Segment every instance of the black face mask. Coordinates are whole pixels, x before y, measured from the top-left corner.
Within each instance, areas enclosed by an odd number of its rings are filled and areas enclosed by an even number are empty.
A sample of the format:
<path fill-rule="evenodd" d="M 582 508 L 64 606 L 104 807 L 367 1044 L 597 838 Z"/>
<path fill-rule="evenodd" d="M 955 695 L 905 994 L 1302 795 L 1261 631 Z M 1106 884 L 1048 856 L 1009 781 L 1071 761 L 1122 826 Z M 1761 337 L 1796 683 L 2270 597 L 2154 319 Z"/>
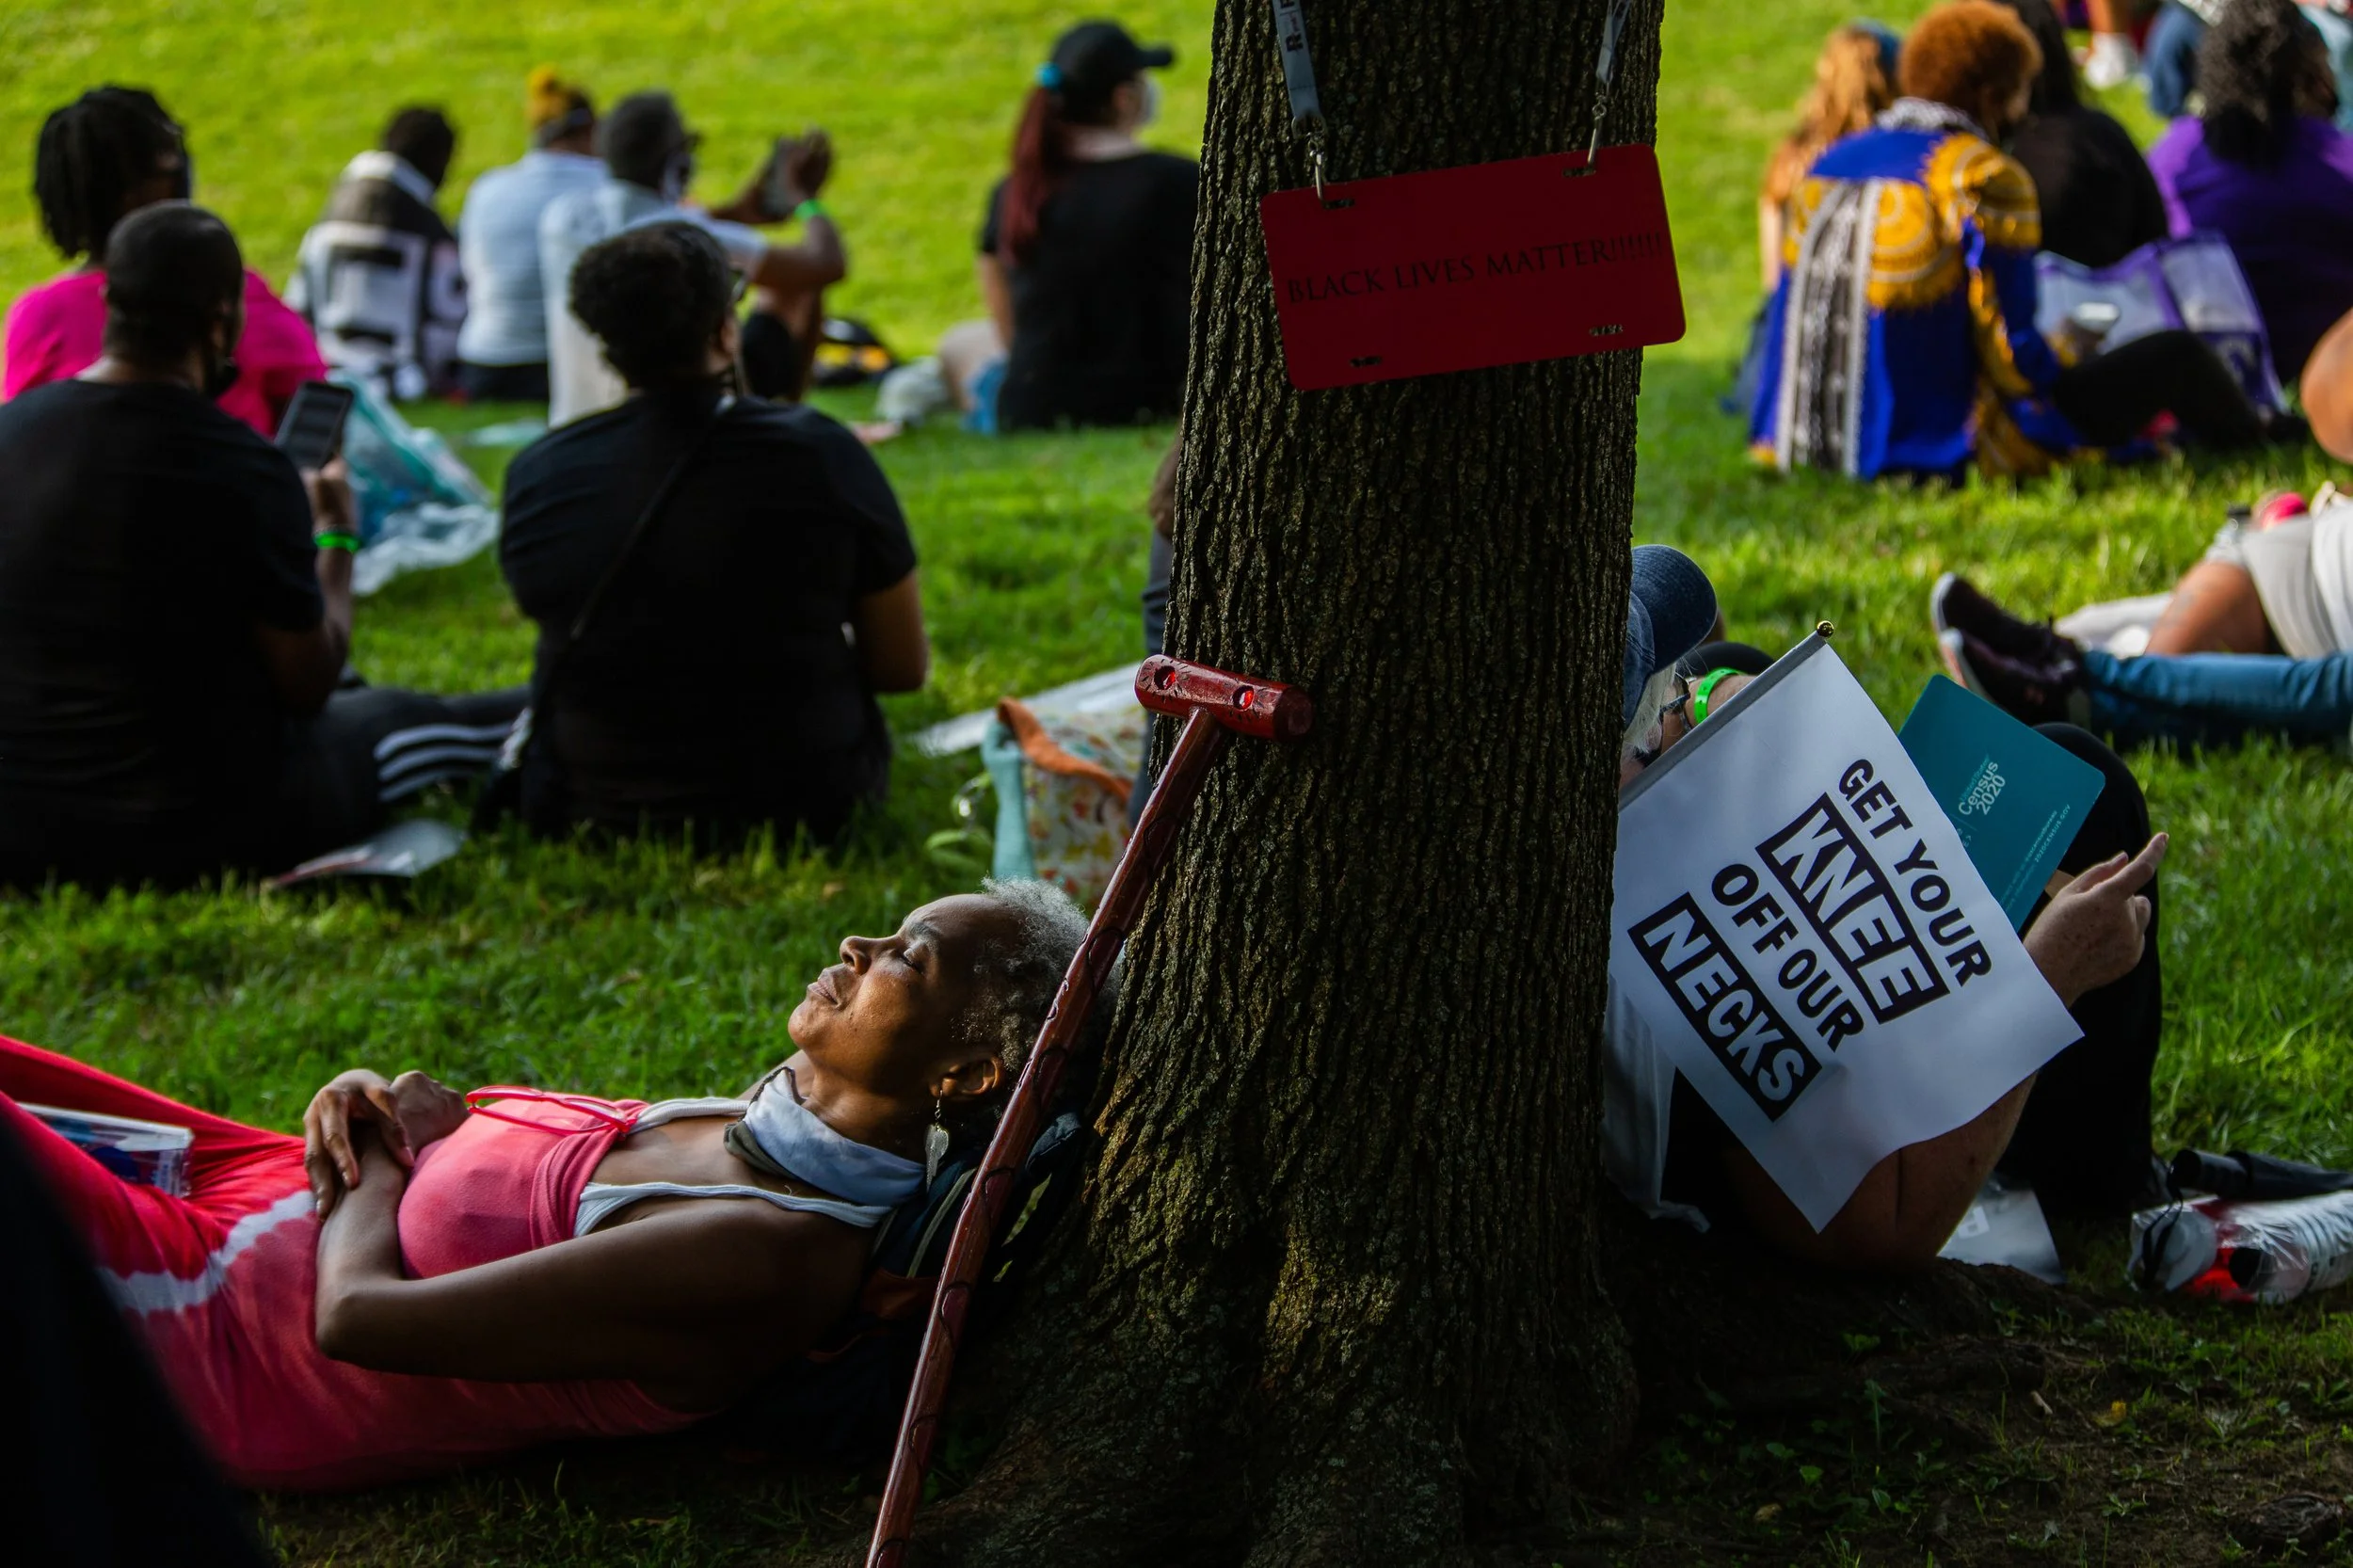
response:
<path fill-rule="evenodd" d="M 201 392 L 208 400 L 216 402 L 232 389 L 240 377 L 240 368 L 232 354 L 215 359 L 208 349 L 206 357 L 206 365 Z"/>

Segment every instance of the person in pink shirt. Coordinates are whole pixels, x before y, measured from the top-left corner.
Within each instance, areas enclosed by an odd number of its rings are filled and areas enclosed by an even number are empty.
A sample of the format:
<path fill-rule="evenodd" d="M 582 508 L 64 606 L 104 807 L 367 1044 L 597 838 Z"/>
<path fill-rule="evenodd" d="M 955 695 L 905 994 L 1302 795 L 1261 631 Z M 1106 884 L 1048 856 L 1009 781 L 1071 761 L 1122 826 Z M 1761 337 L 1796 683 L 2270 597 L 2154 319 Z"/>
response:
<path fill-rule="evenodd" d="M 49 238 L 80 268 L 22 295 L 8 311 L 0 341 L 0 400 L 76 375 L 100 359 L 105 317 L 103 274 L 99 263 L 115 224 L 130 213 L 161 200 L 189 199 L 193 168 L 182 130 L 152 94 L 142 89 L 108 85 L 92 90 L 47 117 L 37 142 L 35 193 Z M 299 384 L 324 378 L 328 370 L 310 328 L 274 294 L 259 272 L 246 270 L 245 328 L 237 351 L 237 379 L 218 400 L 220 408 L 270 438 Z"/>
<path fill-rule="evenodd" d="M 942 1134 L 985 1139 L 1087 929 L 1085 916 L 1048 884 L 1004 883 L 917 908 L 890 936 L 847 938 L 785 1023 L 797 1052 L 744 1099 L 613 1100 L 502 1086 L 461 1095 L 416 1072 L 340 1074 L 311 1103 L 302 1137 L 240 1126 L 30 1046 L 0 1038 L 0 1126 L 22 1145 L 216 1464 L 236 1485 L 309 1491 L 367 1487 L 445 1470 L 555 1439 L 673 1432 L 737 1402 L 829 1340 L 860 1300 L 878 1227 L 930 1185 L 926 1157 Z M 184 1197 L 122 1178 L 24 1106 L 176 1124 L 193 1130 Z"/>

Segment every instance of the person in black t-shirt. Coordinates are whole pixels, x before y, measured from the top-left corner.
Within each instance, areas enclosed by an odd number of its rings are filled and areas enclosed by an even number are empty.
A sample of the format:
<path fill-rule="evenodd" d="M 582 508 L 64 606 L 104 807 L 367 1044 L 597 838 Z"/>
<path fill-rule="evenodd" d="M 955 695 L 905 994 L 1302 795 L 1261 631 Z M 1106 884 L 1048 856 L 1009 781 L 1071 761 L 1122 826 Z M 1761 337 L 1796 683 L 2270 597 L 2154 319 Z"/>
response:
<path fill-rule="evenodd" d="M 299 474 L 281 453 L 211 401 L 232 381 L 245 283 L 238 246 L 219 218 L 182 201 L 145 207 L 118 225 L 107 245 L 104 357 L 76 378 L 42 386 L 0 408 L 0 883 L 186 881 L 227 867 L 270 873 L 373 832 L 392 800 L 488 765 L 521 703 L 512 692 L 454 702 L 388 689 L 339 691 L 351 636 L 350 491 L 338 476 Z"/>
<path fill-rule="evenodd" d="M 896 500 L 874 460 L 845 427 L 814 409 L 728 397 L 739 344 L 729 264 L 716 239 L 690 223 L 642 224 L 589 248 L 571 270 L 568 304 L 632 390 L 623 405 L 559 428 L 518 456 L 507 473 L 501 563 L 520 606 L 540 626 L 532 734 L 521 778 L 525 820 L 541 832 L 582 822 L 615 831 L 694 829 L 699 842 L 723 842 L 761 823 L 833 836 L 861 799 L 879 798 L 887 785 L 890 744 L 873 693 L 920 689 L 929 667 L 913 548 Z"/>
<path fill-rule="evenodd" d="M 1173 62 L 1169 47 L 1144 48 L 1115 24 L 1093 21 L 1064 34 L 1029 97 L 1015 140 L 1012 171 L 992 192 L 978 249 L 981 285 L 997 339 L 1008 347 L 995 421 L 1003 429 L 1127 424 L 1175 417 L 1179 405 L 1188 353 L 1191 246 L 1199 182 L 1198 166 L 1189 159 L 1145 150 L 1134 137 L 1156 108 L 1155 84 L 1144 72 Z"/>
<path fill-rule="evenodd" d="M 2142 155 L 2126 130 L 2110 116 L 2082 103 L 2065 31 L 2049 0 L 2000 0 L 2020 16 L 2041 46 L 2043 65 L 2031 91 L 2029 117 L 2012 135 L 2009 151 L 2033 179 L 2041 204 L 2041 248 L 2093 268 L 2109 267 L 2137 248 L 2167 236 L 2169 228 L 2161 193 Z"/>

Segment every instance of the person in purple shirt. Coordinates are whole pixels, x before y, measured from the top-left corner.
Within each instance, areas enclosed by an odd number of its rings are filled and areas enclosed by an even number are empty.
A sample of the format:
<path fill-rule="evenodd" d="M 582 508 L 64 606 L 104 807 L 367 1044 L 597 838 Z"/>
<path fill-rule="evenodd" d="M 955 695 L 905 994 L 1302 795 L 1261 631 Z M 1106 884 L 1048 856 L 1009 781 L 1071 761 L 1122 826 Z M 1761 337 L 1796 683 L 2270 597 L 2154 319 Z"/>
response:
<path fill-rule="evenodd" d="M 2201 118 L 2178 120 L 2150 152 L 2149 162 L 2165 200 L 2173 233 L 2217 230 L 2228 239 L 2263 314 L 2276 368 L 2283 381 L 2293 382 L 2323 333 L 2353 305 L 2353 138 L 2330 123 L 2338 97 L 2323 40 L 2295 0 L 2235 0 L 2200 47 L 2199 77 L 2206 101 Z"/>

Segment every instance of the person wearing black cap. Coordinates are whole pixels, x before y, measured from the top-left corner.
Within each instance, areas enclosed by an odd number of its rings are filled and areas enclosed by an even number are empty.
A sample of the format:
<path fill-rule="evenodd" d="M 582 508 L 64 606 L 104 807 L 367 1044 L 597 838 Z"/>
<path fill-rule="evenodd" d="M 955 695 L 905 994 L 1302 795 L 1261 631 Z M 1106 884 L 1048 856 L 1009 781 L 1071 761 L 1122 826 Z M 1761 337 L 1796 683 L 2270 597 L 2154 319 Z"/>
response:
<path fill-rule="evenodd" d="M 1173 63 L 1171 48 L 1144 48 L 1115 23 L 1096 20 L 1073 27 L 1059 40 L 1027 100 L 1014 143 L 1011 172 L 992 191 L 980 241 L 979 276 L 992 324 L 1007 354 L 994 406 L 996 427 L 1009 429 L 1132 423 L 1170 418 L 1178 410 L 1187 357 L 1191 248 L 1200 171 L 1193 160 L 1146 150 L 1135 137 L 1156 112 L 1157 88 L 1146 72 Z"/>
<path fill-rule="evenodd" d="M 1744 1225 L 1779 1251 L 1834 1266 L 1900 1269 L 1935 1256 L 1995 1166 L 2032 1184 L 2047 1208 L 2074 1212 L 2121 1214 L 2152 1192 L 2151 1082 L 2162 1017 L 2154 872 L 2166 854 L 2165 836 L 2151 837 L 2146 802 L 2116 755 L 2081 729 L 2053 724 L 2041 731 L 2104 773 L 2104 791 L 2059 864 L 2071 882 L 2043 902 L 2024 934 L 2027 951 L 2085 1036 L 1977 1116 L 1940 1137 L 1902 1148 L 1877 1166 L 1824 1230 L 1815 1231 L 1661 1051 L 1612 980 L 1605 1026 L 1604 1166 L 1624 1195 L 1653 1216 L 1679 1218 L 1700 1228 Z M 1736 667 L 1707 670 L 1695 680 L 1676 666 L 1716 622 L 1714 589 L 1697 565 L 1666 546 L 1636 549 L 1624 655 L 1622 787 L 1739 691 L 1752 676 Z"/>
<path fill-rule="evenodd" d="M 736 275 L 755 291 L 752 310 L 742 327 L 742 368 L 746 391 L 762 397 L 794 401 L 802 394 L 822 320 L 823 291 L 847 275 L 846 250 L 832 218 L 818 199 L 831 169 L 831 142 L 821 129 L 776 140 L 766 164 L 731 201 L 708 210 L 686 203 L 701 136 L 688 127 L 669 93 L 650 90 L 625 97 L 598 123 L 597 145 L 608 176 L 600 185 L 562 195 L 548 205 L 539 221 L 539 255 L 548 326 L 551 426 L 619 405 L 627 384 L 599 353 L 595 340 L 567 306 L 573 265 L 591 246 L 637 225 L 677 220 L 700 226 L 721 244 Z M 754 226 L 801 220 L 804 233 L 795 245 L 773 244 Z"/>
<path fill-rule="evenodd" d="M 523 698 L 519 692 L 449 700 L 385 688 L 338 690 L 351 646 L 352 498 L 337 472 L 300 474 L 280 451 L 214 404 L 235 379 L 246 279 L 237 242 L 217 216 L 183 201 L 148 204 L 114 227 L 106 246 L 104 356 L 76 378 L 45 384 L 0 408 L 0 885 L 185 883 L 227 868 L 271 873 L 374 832 L 395 799 L 490 766 Z"/>

